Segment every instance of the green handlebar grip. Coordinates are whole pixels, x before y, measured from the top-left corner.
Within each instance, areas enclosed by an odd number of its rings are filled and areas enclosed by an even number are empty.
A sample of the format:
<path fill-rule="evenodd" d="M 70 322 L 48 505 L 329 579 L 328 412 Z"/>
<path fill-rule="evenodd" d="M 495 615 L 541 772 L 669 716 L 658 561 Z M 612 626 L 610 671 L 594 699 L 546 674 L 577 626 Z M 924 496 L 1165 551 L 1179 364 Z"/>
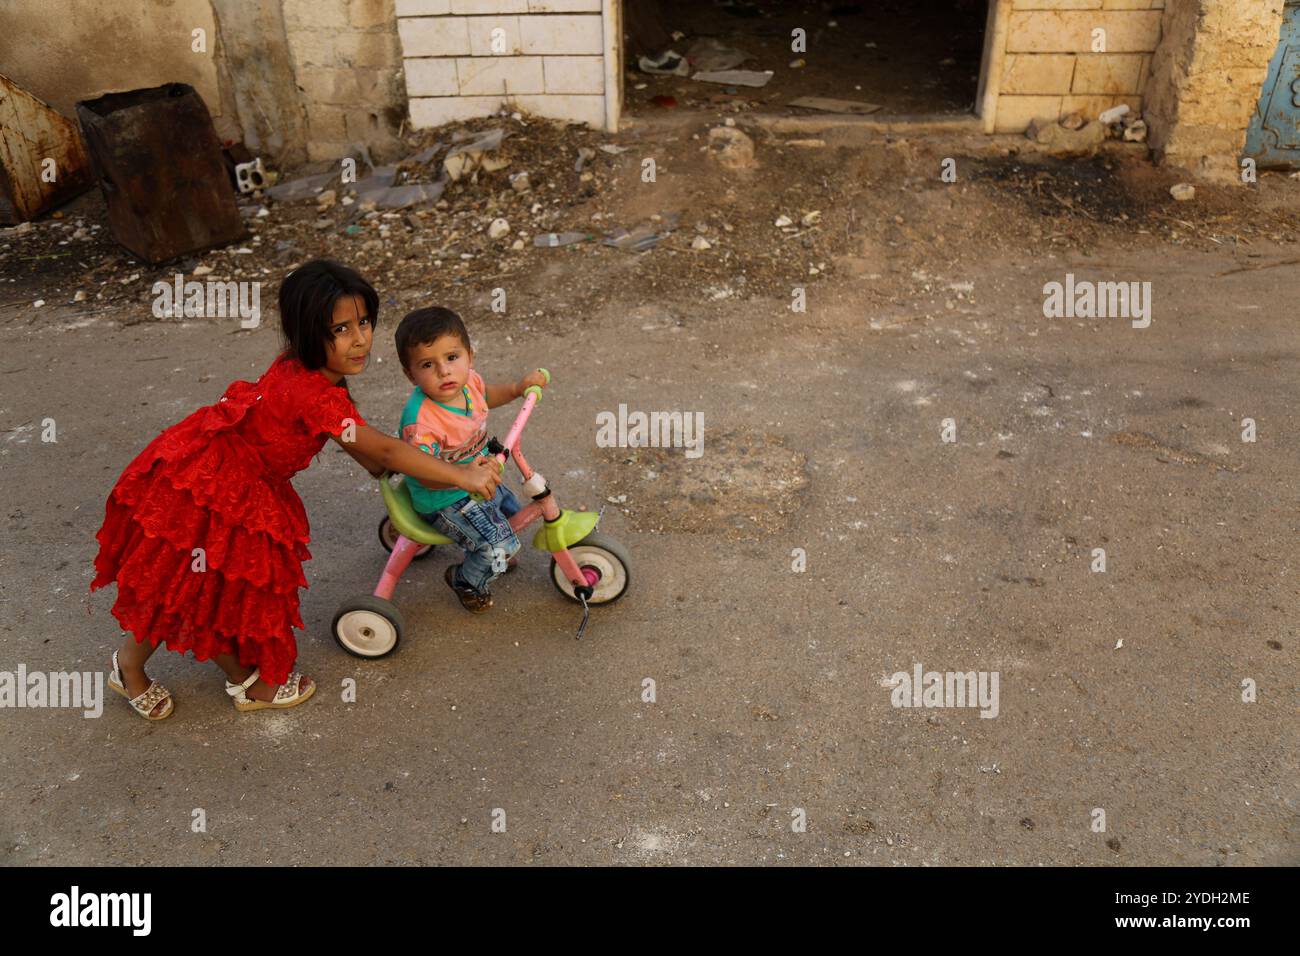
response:
<path fill-rule="evenodd" d="M 549 385 L 551 381 L 551 375 L 547 369 L 543 368 L 539 368 L 536 370 L 542 373 L 545 379 L 547 385 Z"/>

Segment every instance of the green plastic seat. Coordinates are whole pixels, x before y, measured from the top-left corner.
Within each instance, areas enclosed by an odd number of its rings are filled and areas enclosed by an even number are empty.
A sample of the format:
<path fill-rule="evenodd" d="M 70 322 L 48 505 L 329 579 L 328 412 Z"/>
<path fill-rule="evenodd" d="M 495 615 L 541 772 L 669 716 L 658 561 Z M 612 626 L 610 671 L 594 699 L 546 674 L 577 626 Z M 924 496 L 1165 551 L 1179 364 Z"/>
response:
<path fill-rule="evenodd" d="M 404 476 L 395 485 L 386 474 L 380 481 L 382 493 L 391 522 L 400 534 L 421 545 L 432 545 L 455 544 L 451 539 L 440 533 L 420 518 L 414 508 Z"/>

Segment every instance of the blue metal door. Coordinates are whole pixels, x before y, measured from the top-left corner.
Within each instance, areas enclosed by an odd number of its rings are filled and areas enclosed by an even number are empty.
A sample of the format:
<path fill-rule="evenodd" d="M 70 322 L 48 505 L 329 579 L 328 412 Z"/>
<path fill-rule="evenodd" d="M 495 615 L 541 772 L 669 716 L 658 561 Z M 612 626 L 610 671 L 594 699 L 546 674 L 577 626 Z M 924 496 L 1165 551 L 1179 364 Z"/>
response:
<path fill-rule="evenodd" d="M 1254 158 L 1260 166 L 1280 165 L 1300 167 L 1300 0 L 1286 0 L 1280 42 L 1270 66 L 1254 115 L 1247 131 L 1245 155 Z"/>

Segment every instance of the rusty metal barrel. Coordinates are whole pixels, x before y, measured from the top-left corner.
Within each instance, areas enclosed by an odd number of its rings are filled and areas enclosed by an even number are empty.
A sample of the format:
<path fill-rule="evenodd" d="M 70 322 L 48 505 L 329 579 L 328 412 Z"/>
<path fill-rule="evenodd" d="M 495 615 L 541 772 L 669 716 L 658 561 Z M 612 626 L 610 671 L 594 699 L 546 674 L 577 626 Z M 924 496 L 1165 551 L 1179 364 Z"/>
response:
<path fill-rule="evenodd" d="M 151 265 L 244 237 L 245 230 L 221 155 L 221 146 L 205 103 L 190 85 L 175 83 L 153 88 L 110 94 L 77 103 L 77 114 L 108 209 L 109 227 L 114 240 Z"/>

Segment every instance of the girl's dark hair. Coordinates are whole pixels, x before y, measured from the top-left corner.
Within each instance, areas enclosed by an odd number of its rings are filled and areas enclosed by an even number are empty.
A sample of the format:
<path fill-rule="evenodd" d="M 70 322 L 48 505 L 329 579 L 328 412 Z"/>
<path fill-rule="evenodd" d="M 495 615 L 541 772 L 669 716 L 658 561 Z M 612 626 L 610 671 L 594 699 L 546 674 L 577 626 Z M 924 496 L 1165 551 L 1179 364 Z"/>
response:
<path fill-rule="evenodd" d="M 363 298 L 372 330 L 377 326 L 379 303 L 375 289 L 355 271 L 333 260 L 319 259 L 307 262 L 292 272 L 282 283 L 279 292 L 279 308 L 285 353 L 295 356 L 306 369 L 314 370 L 326 366 L 327 345 L 332 339 L 331 329 L 335 304 L 341 298 L 354 295 Z"/>
<path fill-rule="evenodd" d="M 395 334 L 398 356 L 404 368 L 408 368 L 410 350 L 420 345 L 430 344 L 443 335 L 458 336 L 466 348 L 472 350 L 468 332 L 460 316 L 452 310 L 441 307 L 431 307 L 416 310 L 406 315 L 400 322 Z"/>

